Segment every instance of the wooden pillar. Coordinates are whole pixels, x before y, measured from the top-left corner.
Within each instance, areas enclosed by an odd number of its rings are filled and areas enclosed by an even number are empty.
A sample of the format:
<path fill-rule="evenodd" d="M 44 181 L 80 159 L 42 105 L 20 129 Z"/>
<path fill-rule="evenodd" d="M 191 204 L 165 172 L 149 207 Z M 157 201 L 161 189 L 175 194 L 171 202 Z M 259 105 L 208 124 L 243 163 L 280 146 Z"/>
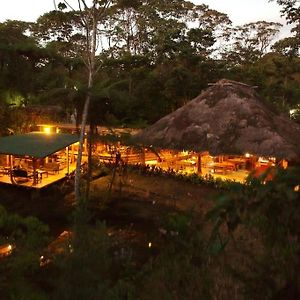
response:
<path fill-rule="evenodd" d="M 71 149 L 70 148 L 69 151 L 69 155 L 70 155 L 69 162 L 72 163 L 75 161 L 74 154 L 74 144 L 72 144 L 71 147 Z M 70 150 L 71 150 L 71 154 L 70 151 Z"/>
<path fill-rule="evenodd" d="M 8 155 L 8 165 L 11 171 L 12 167 L 12 155 Z"/>
<path fill-rule="evenodd" d="M 38 183 L 38 179 L 37 177 L 38 175 L 36 170 L 37 168 L 37 164 L 36 166 L 37 161 L 36 158 L 32 158 L 33 168 L 33 185 L 36 185 Z"/>
<path fill-rule="evenodd" d="M 67 173 L 69 176 L 69 145 L 66 150 L 67 154 Z"/>
<path fill-rule="evenodd" d="M 14 184 L 13 174 L 12 169 L 12 155 L 8 155 L 8 160 L 9 160 L 8 164 L 9 168 L 9 174 L 11 182 Z"/>
<path fill-rule="evenodd" d="M 141 160 L 141 164 L 144 165 L 146 164 L 145 151 L 145 149 L 143 148 L 141 148 L 141 155 L 140 156 Z"/>
<path fill-rule="evenodd" d="M 202 174 L 201 159 L 201 153 L 198 153 L 197 156 L 197 174 Z"/>
<path fill-rule="evenodd" d="M 83 152 L 86 156 L 87 154 L 87 148 L 88 150 L 87 143 L 87 138 L 85 135 L 84 140 L 84 150 Z"/>

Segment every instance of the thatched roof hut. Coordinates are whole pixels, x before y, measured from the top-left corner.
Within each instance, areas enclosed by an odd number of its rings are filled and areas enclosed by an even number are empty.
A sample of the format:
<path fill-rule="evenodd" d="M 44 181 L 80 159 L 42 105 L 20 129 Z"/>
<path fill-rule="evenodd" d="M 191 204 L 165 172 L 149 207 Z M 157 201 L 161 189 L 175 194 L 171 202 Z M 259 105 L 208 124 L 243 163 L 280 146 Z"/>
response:
<path fill-rule="evenodd" d="M 214 84 L 184 106 L 169 114 L 136 135 L 135 139 L 145 145 L 154 145 L 163 148 L 193 150 L 198 152 L 207 151 L 214 155 L 227 154 L 238 154 L 250 153 L 262 156 L 270 156 L 280 158 L 295 159 L 300 157 L 300 125 L 292 121 L 288 117 L 277 114 L 274 110 L 263 103 L 259 98 L 254 88 L 242 83 L 223 79 Z"/>

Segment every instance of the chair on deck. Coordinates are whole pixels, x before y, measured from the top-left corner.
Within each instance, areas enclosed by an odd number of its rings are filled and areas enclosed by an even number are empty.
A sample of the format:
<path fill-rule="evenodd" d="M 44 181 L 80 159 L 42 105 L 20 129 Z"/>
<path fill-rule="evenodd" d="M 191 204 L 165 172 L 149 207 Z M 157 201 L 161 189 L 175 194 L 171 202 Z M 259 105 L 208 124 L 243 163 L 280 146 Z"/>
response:
<path fill-rule="evenodd" d="M 16 168 L 17 169 L 12 169 L 12 177 L 16 184 L 27 182 L 31 179 L 33 178 L 33 173 L 29 173 L 26 169 Z"/>

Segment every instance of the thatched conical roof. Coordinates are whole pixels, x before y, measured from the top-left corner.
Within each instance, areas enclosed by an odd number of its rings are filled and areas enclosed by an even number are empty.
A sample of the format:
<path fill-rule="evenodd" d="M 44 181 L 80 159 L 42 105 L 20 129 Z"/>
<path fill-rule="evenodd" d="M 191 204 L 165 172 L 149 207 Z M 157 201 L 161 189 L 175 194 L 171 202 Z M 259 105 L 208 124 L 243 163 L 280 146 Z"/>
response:
<path fill-rule="evenodd" d="M 292 121 L 288 117 L 280 115 L 260 101 L 254 88 L 242 83 L 223 79 L 214 84 L 184 106 L 169 114 L 136 135 L 135 139 L 145 145 L 152 145 L 164 148 L 180 149 L 200 151 L 209 151 L 212 155 L 225 154 L 243 154 L 247 152 L 263 156 L 273 156 L 279 158 L 295 159 L 300 157 L 300 125 Z"/>

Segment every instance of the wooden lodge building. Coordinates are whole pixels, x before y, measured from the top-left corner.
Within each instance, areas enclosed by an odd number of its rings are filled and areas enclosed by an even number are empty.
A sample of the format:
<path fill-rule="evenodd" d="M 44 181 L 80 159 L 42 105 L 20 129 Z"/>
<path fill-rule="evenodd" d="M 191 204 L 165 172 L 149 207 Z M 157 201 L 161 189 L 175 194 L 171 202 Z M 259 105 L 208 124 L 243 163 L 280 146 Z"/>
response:
<path fill-rule="evenodd" d="M 97 134 L 93 144 L 93 152 L 94 158 L 106 163 L 114 163 L 118 154 L 121 158 L 123 163 L 148 165 L 183 173 L 194 173 L 243 182 L 250 173 L 259 175 L 270 166 L 280 165 L 286 169 L 288 162 L 299 162 L 300 156 L 300 125 L 277 113 L 261 100 L 253 87 L 238 82 L 227 80 L 221 80 L 213 85 L 182 107 L 159 120 L 154 124 L 141 131 L 135 131 L 128 129 L 111 129 L 103 127 L 97 127 Z M 78 137 L 75 125 L 69 124 L 38 125 L 39 131 L 26 134 L 0 138 L 0 182 L 25 185 L 36 188 L 42 188 L 65 177 L 75 170 L 76 162 Z M 128 144 L 120 137 L 123 135 L 132 136 Z M 104 138 L 109 135 L 116 136 L 114 141 Z M 87 152 L 87 141 L 85 140 L 85 155 Z M 86 154 L 83 158 L 83 164 L 87 159 Z"/>
<path fill-rule="evenodd" d="M 177 153 L 177 157 L 172 156 L 171 161 L 175 159 L 173 163 L 175 169 L 181 170 L 185 164 L 188 170 L 192 170 L 191 163 L 194 167 L 194 172 L 204 175 L 209 174 L 226 179 L 242 181 L 251 173 L 259 175 L 270 166 L 280 165 L 286 169 L 288 161 L 299 164 L 300 158 L 300 125 L 281 114 L 277 113 L 275 109 L 260 98 L 254 87 L 239 82 L 223 79 L 211 85 L 211 86 L 185 105 L 159 120 L 154 124 L 135 135 L 135 141 L 146 147 L 150 145 L 156 149 L 170 149 L 168 153 Z M 164 154 L 167 150 L 161 150 Z M 182 160 L 177 158 L 181 156 Z"/>

